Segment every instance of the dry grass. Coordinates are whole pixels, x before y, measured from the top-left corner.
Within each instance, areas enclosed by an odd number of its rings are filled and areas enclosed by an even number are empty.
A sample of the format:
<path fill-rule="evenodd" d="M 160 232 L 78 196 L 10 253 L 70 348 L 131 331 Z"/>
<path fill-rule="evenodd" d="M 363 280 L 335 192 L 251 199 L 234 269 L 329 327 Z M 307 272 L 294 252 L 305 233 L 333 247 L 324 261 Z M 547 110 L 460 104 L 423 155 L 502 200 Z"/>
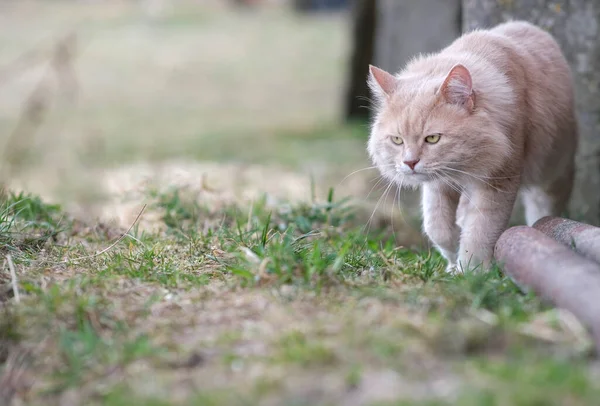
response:
<path fill-rule="evenodd" d="M 59 177 L 80 188 L 94 177 L 90 167 L 150 158 L 159 159 L 182 155 L 203 159 L 273 161 L 286 164 L 292 159 L 276 135 L 283 131 L 310 132 L 313 128 L 337 121 L 345 61 L 344 20 L 338 17 L 307 20 L 277 8 L 253 14 L 216 12 L 213 8 L 199 5 L 168 9 L 157 17 L 149 18 L 138 3 L 120 2 L 78 3 L 68 2 L 48 3 L 8 2 L 0 15 L 0 62 L 0 66 L 10 64 L 26 50 L 49 47 L 67 31 L 74 30 L 77 39 L 73 64 L 79 91 L 76 104 L 67 103 L 61 96 L 64 89 L 52 77 L 47 84 L 49 112 L 43 129 L 30 141 L 26 169 L 31 172 L 28 179 L 38 179 L 40 166 L 49 183 Z M 29 66 L 0 88 L 0 134 L 11 134 L 23 102 L 45 73 L 45 65 L 37 63 Z M 340 146 L 352 152 L 357 140 L 340 140 Z M 264 145 L 261 152 L 254 149 L 259 143 Z M 327 156 L 324 151 L 318 153 L 317 159 Z M 292 152 L 295 163 L 299 156 Z"/>
<path fill-rule="evenodd" d="M 121 231 L 102 224 L 81 224 L 28 197 L 13 198 L 13 202 L 25 208 L 15 212 L 5 248 L 14 252 L 22 303 L 4 297 L 0 349 L 6 352 L 1 379 L 6 383 L 1 396 L 31 404 L 137 404 L 151 401 L 159 404 L 318 404 L 368 405 L 383 401 L 416 403 L 430 401 L 475 405 L 491 395 L 501 404 L 528 404 L 517 399 L 571 399 L 582 406 L 599 393 L 588 376 L 589 335 L 569 315 L 546 309 L 536 298 L 523 296 L 511 282 L 495 274 L 449 277 L 442 272 L 444 265 L 435 255 L 398 248 L 389 239 L 362 234 L 342 205 L 329 206 L 320 199 L 306 206 L 256 201 L 251 208 L 228 201 L 204 200 L 192 189 L 183 186 L 149 195 L 147 213 L 163 225 L 156 231 L 133 228 L 130 236 L 101 256 L 93 255 L 120 237 Z M 18 234 L 36 235 L 42 232 L 54 236 L 41 244 L 25 239 L 16 245 Z M 538 383 L 547 389 L 536 393 Z"/>

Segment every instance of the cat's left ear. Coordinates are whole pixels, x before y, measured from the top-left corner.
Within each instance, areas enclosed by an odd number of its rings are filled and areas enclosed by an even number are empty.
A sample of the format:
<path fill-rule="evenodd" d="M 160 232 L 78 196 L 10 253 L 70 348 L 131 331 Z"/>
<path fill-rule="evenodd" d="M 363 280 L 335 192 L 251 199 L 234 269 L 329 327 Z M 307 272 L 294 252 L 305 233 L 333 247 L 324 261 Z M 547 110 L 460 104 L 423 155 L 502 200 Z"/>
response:
<path fill-rule="evenodd" d="M 369 65 L 369 78 L 368 83 L 370 88 L 375 95 L 380 98 L 384 96 L 388 97 L 392 95 L 396 89 L 397 81 L 395 77 L 391 74 L 383 70 L 372 65 Z"/>
<path fill-rule="evenodd" d="M 467 68 L 461 64 L 456 64 L 448 74 L 441 87 L 440 91 L 446 102 L 452 104 L 463 106 L 470 112 L 474 109 L 475 99 L 473 91 L 471 74 Z"/>

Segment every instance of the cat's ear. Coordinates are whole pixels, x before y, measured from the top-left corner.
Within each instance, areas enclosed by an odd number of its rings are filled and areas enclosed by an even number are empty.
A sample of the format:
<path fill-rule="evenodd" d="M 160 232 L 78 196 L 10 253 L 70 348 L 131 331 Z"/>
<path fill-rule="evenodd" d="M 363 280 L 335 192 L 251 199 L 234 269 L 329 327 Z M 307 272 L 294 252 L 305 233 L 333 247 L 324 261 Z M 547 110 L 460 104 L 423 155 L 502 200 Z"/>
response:
<path fill-rule="evenodd" d="M 469 111 L 473 110 L 475 101 L 473 92 L 471 75 L 468 69 L 459 63 L 450 70 L 440 89 L 441 94 L 447 103 L 463 106 Z"/>
<path fill-rule="evenodd" d="M 372 65 L 369 65 L 369 85 L 372 91 L 375 95 L 379 97 L 384 96 L 390 96 L 396 90 L 397 82 L 396 78 L 391 74 L 383 70 Z"/>

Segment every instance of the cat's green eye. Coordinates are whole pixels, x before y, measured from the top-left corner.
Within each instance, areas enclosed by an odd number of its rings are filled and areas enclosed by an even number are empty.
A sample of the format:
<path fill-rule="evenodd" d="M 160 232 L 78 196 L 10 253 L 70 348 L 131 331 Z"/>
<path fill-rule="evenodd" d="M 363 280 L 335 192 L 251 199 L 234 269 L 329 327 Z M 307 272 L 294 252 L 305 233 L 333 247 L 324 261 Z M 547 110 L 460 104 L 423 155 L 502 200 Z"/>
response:
<path fill-rule="evenodd" d="M 391 139 L 394 144 L 398 145 L 402 145 L 403 143 L 403 139 L 401 137 L 397 136 L 392 136 Z"/>
<path fill-rule="evenodd" d="M 434 134 L 426 137 L 425 140 L 428 143 L 433 144 L 437 143 L 440 139 L 441 135 L 439 134 Z"/>

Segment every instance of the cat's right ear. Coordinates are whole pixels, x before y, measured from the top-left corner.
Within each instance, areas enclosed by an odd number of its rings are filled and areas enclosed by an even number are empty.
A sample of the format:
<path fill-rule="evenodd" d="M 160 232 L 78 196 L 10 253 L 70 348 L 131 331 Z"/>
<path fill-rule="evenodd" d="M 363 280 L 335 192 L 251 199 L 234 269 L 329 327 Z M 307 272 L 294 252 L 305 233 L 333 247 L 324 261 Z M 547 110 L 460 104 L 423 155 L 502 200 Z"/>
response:
<path fill-rule="evenodd" d="M 391 96 L 394 92 L 396 90 L 397 82 L 396 78 L 391 74 L 383 70 L 372 65 L 369 65 L 369 86 L 374 95 L 380 98 L 387 97 Z"/>
<path fill-rule="evenodd" d="M 439 90 L 447 103 L 463 106 L 469 111 L 473 110 L 475 102 L 475 96 L 473 91 L 472 78 L 468 69 L 461 64 L 457 64 L 451 69 Z"/>

